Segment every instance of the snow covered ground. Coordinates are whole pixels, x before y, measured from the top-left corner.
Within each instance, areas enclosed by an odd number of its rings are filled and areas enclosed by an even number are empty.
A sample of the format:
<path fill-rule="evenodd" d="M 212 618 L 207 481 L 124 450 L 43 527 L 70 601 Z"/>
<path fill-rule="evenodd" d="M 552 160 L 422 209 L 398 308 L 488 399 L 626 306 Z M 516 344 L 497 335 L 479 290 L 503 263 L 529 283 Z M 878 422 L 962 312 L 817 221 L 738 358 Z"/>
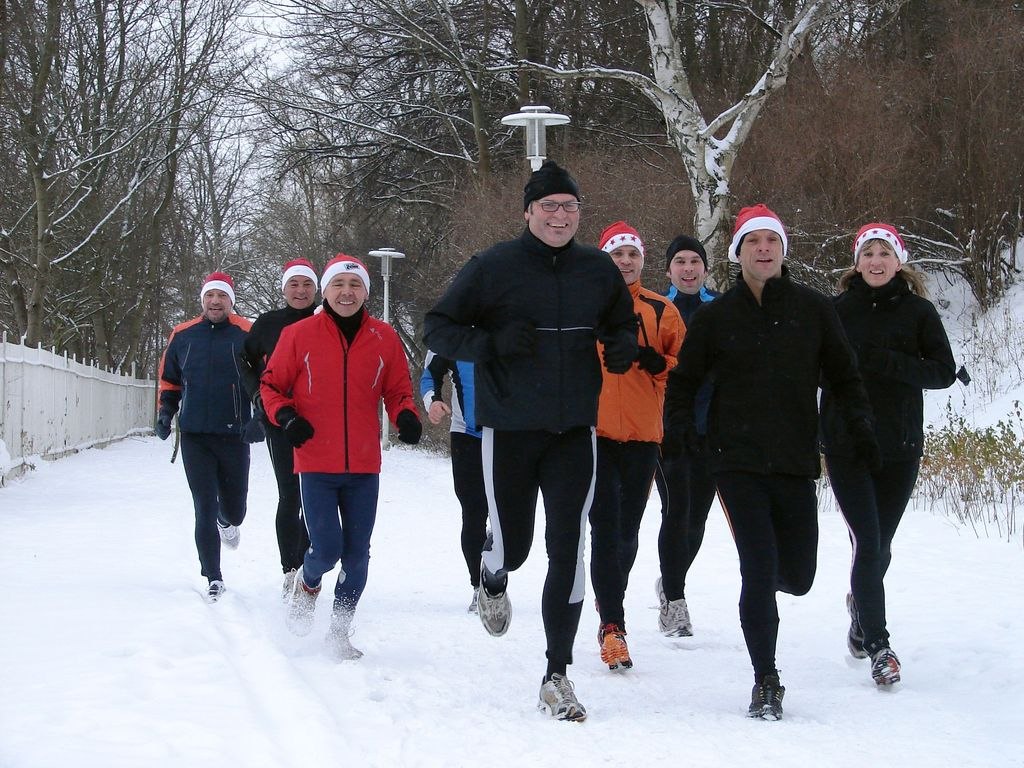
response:
<path fill-rule="evenodd" d="M 778 660 L 786 690 L 784 720 L 770 723 L 745 718 L 752 676 L 737 617 L 739 579 L 736 553 L 720 509 L 712 508 L 706 540 L 687 582 L 695 637 L 667 640 L 656 630 L 657 499 L 649 505 L 626 605 L 633 671 L 609 674 L 597 655 L 597 616 L 587 599 L 570 675 L 590 716 L 584 724 L 554 722 L 534 708 L 545 659 L 539 604 L 545 563 L 541 524 L 530 560 L 509 581 L 514 617 L 507 636 L 492 639 L 465 609 L 471 594 L 459 547 L 459 511 L 446 458 L 397 448 L 385 455 L 369 583 L 357 616 L 355 643 L 366 655 L 357 662 L 334 663 L 322 650 L 330 600 L 324 595 L 314 634 L 296 639 L 284 628 L 273 518 L 277 495 L 265 446 L 254 446 L 248 513 L 239 550 L 223 554 L 228 592 L 218 605 L 206 605 L 192 536 L 193 514 L 183 469 L 169 463 L 171 446 L 147 436 L 46 464 L 0 492 L 0 549 L 5 576 L 0 598 L 0 768 L 102 767 L 441 766 L 497 765 L 726 766 L 1024 766 L 1024 554 L 1019 533 L 1011 541 L 977 538 L 916 501 L 903 520 L 886 583 L 893 646 L 903 662 L 903 684 L 881 693 L 870 680 L 867 662 L 850 659 L 845 646 L 849 544 L 842 520 L 827 491 L 822 495 L 818 579 L 807 597 L 778 596 L 782 618 Z M 1018 286 L 999 310 L 1004 319 L 970 321 L 965 298 L 947 300 L 946 319 L 958 358 L 967 362 L 977 382 L 927 395 L 928 421 L 939 422 L 947 405 L 980 426 L 996 422 L 1024 398 L 1021 375 L 1024 286 Z"/>
<path fill-rule="evenodd" d="M 649 506 L 626 608 L 634 670 L 620 675 L 607 672 L 596 651 L 597 616 L 587 601 L 570 675 L 590 716 L 584 724 L 555 722 L 534 709 L 544 662 L 539 600 L 544 570 L 543 540 L 538 538 L 528 564 L 511 578 L 513 621 L 508 635 L 492 639 L 465 609 L 471 595 L 458 544 L 459 514 L 445 458 L 398 448 L 386 453 L 369 583 L 357 616 L 356 644 L 367 654 L 358 662 L 333 663 L 321 649 L 328 611 L 323 610 L 309 638 L 290 637 L 283 623 L 273 519 L 275 488 L 264 445 L 254 447 L 249 510 L 239 551 L 223 554 L 228 594 L 216 605 L 205 604 L 192 537 L 192 509 L 182 467 L 169 462 L 170 444 L 140 437 L 49 464 L 0 492 L 5 582 L 0 605 L 4 628 L 0 638 L 0 765 L 15 768 L 62 766 L 269 766 L 660 765 L 1001 766 L 1024 765 L 1021 707 L 1024 694 L 1024 556 L 1019 543 L 977 538 L 919 506 L 907 512 L 887 581 L 893 643 L 904 664 L 904 682 L 891 694 L 875 690 L 865 661 L 853 662 L 845 649 L 848 540 L 835 505 L 823 502 L 818 578 L 808 597 L 781 596 L 779 662 L 786 690 L 784 721 L 772 724 L 744 717 L 752 678 L 737 618 L 739 580 L 736 554 L 719 508 L 713 508 L 706 540 L 687 584 L 696 633 L 692 639 L 667 640 L 656 631 L 657 502 Z"/>

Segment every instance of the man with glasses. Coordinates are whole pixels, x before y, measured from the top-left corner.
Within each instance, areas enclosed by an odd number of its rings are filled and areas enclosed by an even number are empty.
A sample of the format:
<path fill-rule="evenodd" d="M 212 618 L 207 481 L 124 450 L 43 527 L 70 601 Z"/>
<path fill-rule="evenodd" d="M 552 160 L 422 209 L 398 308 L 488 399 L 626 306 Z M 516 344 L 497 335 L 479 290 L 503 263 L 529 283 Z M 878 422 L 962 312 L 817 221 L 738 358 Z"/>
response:
<path fill-rule="evenodd" d="M 531 175 L 524 192 L 525 230 L 518 239 L 499 243 L 470 259 L 425 320 L 425 343 L 438 354 L 476 364 L 477 421 L 483 428 L 482 451 L 491 533 L 482 555 L 478 613 L 487 632 L 501 637 L 509 627 L 512 606 L 506 593 L 508 574 L 523 565 L 532 543 L 538 493 L 543 494 L 548 569 L 542 596 L 542 613 L 547 645 L 547 666 L 537 705 L 559 720 L 581 721 L 587 716 L 566 674 L 581 613 L 585 585 L 584 532 L 595 485 L 597 407 L 603 377 L 595 340 L 604 343 L 603 364 L 612 374 L 628 371 L 639 354 L 631 296 L 617 268 L 605 252 L 575 242 L 582 206 L 576 181 L 550 159 Z"/>

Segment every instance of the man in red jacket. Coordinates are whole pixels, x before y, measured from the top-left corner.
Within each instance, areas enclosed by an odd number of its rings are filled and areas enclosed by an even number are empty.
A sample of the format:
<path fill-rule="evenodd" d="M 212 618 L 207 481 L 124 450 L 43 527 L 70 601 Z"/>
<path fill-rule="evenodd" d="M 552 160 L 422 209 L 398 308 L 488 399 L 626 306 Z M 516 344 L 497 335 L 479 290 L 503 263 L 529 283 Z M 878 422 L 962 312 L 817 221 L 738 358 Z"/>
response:
<path fill-rule="evenodd" d="M 370 541 L 375 521 L 381 463 L 380 426 L 376 415 L 382 399 L 402 442 L 417 444 L 422 430 L 413 397 L 410 374 L 402 345 L 393 327 L 366 314 L 364 306 L 371 285 L 366 267 L 358 259 L 339 253 L 327 266 L 321 280 L 324 312 L 285 327 L 261 379 L 261 394 L 266 412 L 294 447 L 294 465 L 300 479 L 302 506 L 311 544 L 298 571 L 288 603 L 287 624 L 296 635 L 307 635 L 311 630 L 322 577 L 340 562 L 342 566 L 335 588 L 328 648 L 338 660 L 355 659 L 363 655 L 349 641 L 352 618 L 367 580 Z"/>

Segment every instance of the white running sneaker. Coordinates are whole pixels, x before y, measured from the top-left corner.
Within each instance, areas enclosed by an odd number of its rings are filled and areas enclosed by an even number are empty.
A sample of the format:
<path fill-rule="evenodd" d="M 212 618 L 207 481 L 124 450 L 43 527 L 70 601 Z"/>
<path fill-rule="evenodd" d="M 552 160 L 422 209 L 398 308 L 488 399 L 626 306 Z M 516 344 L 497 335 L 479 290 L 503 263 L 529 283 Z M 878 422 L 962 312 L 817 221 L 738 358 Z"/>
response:
<path fill-rule="evenodd" d="M 302 569 L 298 569 L 294 581 L 294 585 L 286 604 L 286 624 L 292 633 L 299 636 L 305 636 L 309 634 L 313 626 L 316 601 L 322 587 L 311 588 L 306 585 L 302 573 Z"/>
<path fill-rule="evenodd" d="M 353 612 L 335 608 L 332 614 L 331 623 L 325 641 L 330 655 L 337 661 L 357 660 L 363 656 L 363 652 L 351 644 Z"/>
<path fill-rule="evenodd" d="M 214 580 L 209 583 L 206 599 L 208 603 L 213 603 L 217 602 L 226 590 L 225 583 L 221 580 Z"/>
<path fill-rule="evenodd" d="M 284 578 L 282 586 L 282 600 L 288 600 L 294 588 L 294 583 L 298 569 L 292 569 L 284 574 Z"/>
<path fill-rule="evenodd" d="M 222 525 L 218 520 L 218 531 L 221 542 L 228 548 L 234 550 L 238 548 L 240 541 L 240 530 L 238 526 L 230 525 Z"/>
<path fill-rule="evenodd" d="M 665 602 L 659 610 L 659 617 L 658 621 L 660 632 L 669 637 L 689 637 L 693 635 L 692 625 L 685 598 Z"/>
<path fill-rule="evenodd" d="M 496 637 L 502 636 L 507 632 L 511 618 L 511 604 L 507 594 L 507 590 L 496 596 L 490 596 L 481 580 L 481 584 L 477 591 L 477 611 L 482 624 L 489 634 Z"/>
<path fill-rule="evenodd" d="M 539 694 L 538 709 L 545 711 L 556 719 L 580 722 L 584 721 L 587 715 L 586 711 L 575 695 L 573 683 L 564 675 L 557 673 L 553 673 L 550 680 L 542 683 Z"/>
<path fill-rule="evenodd" d="M 478 588 L 473 591 L 471 601 L 466 611 L 471 614 L 478 614 Z"/>

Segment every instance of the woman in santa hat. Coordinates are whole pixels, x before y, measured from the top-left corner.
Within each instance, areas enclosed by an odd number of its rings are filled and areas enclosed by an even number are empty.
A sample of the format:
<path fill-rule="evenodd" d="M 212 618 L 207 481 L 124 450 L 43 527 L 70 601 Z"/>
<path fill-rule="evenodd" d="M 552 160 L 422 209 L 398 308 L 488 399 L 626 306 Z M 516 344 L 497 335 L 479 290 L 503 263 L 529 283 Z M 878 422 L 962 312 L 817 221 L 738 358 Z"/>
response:
<path fill-rule="evenodd" d="M 949 387 L 955 379 L 955 366 L 948 339 L 936 309 L 927 298 L 922 275 L 909 266 L 903 239 L 892 225 L 872 222 L 862 227 L 854 240 L 854 266 L 841 276 L 835 305 L 856 357 L 874 413 L 874 429 L 883 462 L 873 471 L 857 460 L 850 437 L 828 384 L 823 387 L 821 422 L 828 477 L 848 527 L 853 547 L 851 591 L 846 598 L 851 620 L 847 644 L 855 658 L 872 658 L 872 679 L 882 687 L 900 681 L 900 663 L 890 647 L 886 623 L 883 579 L 891 560 L 891 543 L 915 485 L 923 451 L 923 390 Z"/>
<path fill-rule="evenodd" d="M 287 621 L 290 631 L 301 636 L 311 632 L 322 577 L 341 561 L 341 569 L 334 591 L 333 613 L 327 638 L 329 651 L 339 660 L 356 659 L 363 654 L 349 643 L 352 619 L 367 580 L 370 541 L 375 522 L 381 464 L 381 435 L 378 414 L 382 399 L 402 443 L 418 443 L 422 429 L 413 398 L 411 380 L 403 346 L 393 326 L 368 315 L 364 306 L 371 286 L 367 269 L 360 260 L 340 253 L 328 263 L 321 279 L 323 311 L 284 328 L 261 380 L 261 397 L 270 420 L 281 428 L 294 450 L 294 466 L 299 475 L 303 512 L 310 542 L 288 598 Z"/>

